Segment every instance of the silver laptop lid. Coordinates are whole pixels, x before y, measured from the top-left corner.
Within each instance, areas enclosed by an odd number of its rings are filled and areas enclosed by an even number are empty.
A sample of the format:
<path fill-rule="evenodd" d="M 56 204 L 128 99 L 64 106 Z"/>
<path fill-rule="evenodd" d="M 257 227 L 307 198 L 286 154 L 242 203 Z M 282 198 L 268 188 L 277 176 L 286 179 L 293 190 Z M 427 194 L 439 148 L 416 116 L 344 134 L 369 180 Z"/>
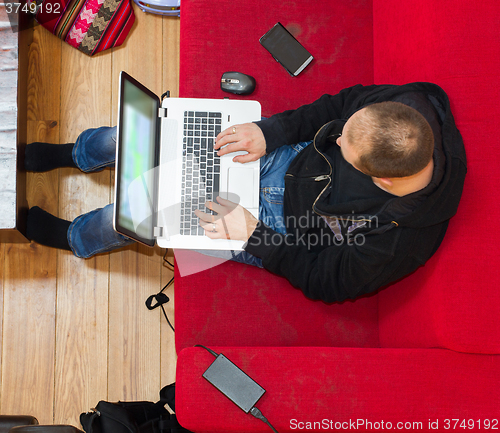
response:
<path fill-rule="evenodd" d="M 159 150 L 159 130 L 160 122 L 158 115 L 160 100 L 155 94 L 129 75 L 122 71 L 120 75 L 118 122 L 117 127 L 117 145 L 115 177 L 115 203 L 113 223 L 115 231 L 149 246 L 155 246 L 154 228 L 156 224 L 157 192 L 157 170 Z"/>

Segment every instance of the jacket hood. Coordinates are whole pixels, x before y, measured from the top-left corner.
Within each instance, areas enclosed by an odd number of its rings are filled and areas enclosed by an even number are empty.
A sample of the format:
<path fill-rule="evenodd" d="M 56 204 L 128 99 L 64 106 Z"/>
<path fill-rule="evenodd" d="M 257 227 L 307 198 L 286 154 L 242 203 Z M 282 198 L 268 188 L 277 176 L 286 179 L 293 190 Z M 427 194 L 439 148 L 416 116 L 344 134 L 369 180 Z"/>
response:
<path fill-rule="evenodd" d="M 420 191 L 401 197 L 390 198 L 375 215 L 378 221 L 377 227 L 383 230 L 397 226 L 416 228 L 428 227 L 447 221 L 456 213 L 461 195 L 466 172 L 466 158 L 462 137 L 455 124 L 448 98 L 445 93 L 439 86 L 429 83 L 413 83 L 404 86 L 384 87 L 378 92 L 372 92 L 363 105 L 345 113 L 345 120 L 360 109 L 381 100 L 391 100 L 404 103 L 416 109 L 427 119 L 433 130 L 435 139 L 434 162 L 434 172 L 430 184 Z M 357 211 L 364 212 L 370 207 L 370 199 L 357 202 L 344 203 L 330 206 L 324 202 L 318 202 L 317 208 L 322 213 L 333 216 L 351 215 Z M 323 126 L 315 137 L 315 146 L 319 151 L 341 131 L 345 121 L 334 120 Z M 332 151 L 339 151 L 335 145 Z M 322 155 L 328 157 L 327 151 Z"/>

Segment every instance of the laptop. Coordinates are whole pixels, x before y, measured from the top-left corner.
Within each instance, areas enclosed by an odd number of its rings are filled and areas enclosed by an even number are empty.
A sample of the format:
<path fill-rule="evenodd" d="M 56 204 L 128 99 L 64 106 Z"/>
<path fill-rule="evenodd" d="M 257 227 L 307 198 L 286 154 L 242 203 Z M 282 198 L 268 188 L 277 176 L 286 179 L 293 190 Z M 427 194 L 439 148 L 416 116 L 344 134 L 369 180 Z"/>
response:
<path fill-rule="evenodd" d="M 220 132 L 233 125 L 261 120 L 260 102 L 245 100 L 191 98 L 160 98 L 128 74 L 122 71 L 120 77 L 115 178 L 115 201 L 113 225 L 116 232 L 149 246 L 158 245 L 163 248 L 234 250 L 243 250 L 244 241 L 208 238 L 199 224 L 199 220 L 194 213 L 195 208 L 207 211 L 204 204 L 207 200 L 214 201 L 219 196 L 240 204 L 258 218 L 260 161 L 242 164 L 231 161 L 238 152 L 218 157 L 214 151 L 214 139 Z"/>

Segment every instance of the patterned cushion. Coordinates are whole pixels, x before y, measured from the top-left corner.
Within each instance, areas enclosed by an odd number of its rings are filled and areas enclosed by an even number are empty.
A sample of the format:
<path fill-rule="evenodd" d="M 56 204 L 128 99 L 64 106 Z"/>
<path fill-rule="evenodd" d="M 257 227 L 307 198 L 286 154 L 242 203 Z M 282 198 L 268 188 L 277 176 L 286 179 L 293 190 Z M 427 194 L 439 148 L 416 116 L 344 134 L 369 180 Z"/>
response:
<path fill-rule="evenodd" d="M 44 27 L 58 37 L 77 49 L 90 56 L 109 48 L 121 45 L 124 41 L 136 18 L 129 0 L 38 0 L 36 6 L 36 20 Z M 29 6 L 34 11 L 34 4 Z"/>

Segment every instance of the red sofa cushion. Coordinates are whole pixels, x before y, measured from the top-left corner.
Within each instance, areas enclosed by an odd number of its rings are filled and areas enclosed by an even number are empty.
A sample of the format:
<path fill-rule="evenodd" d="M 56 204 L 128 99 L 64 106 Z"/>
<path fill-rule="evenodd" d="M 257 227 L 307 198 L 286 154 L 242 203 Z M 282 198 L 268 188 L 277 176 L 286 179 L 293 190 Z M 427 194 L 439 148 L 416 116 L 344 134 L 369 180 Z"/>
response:
<path fill-rule="evenodd" d="M 226 8 L 203 0 L 183 0 L 181 19 L 180 62 L 180 97 L 240 98 L 255 99 L 261 102 L 264 116 L 312 102 L 325 93 L 335 93 L 346 87 L 356 84 L 371 84 L 373 80 L 372 0 L 361 0 L 354 4 L 321 0 L 312 4 L 308 2 L 240 2 L 237 7 Z M 378 347 L 377 296 L 331 305 L 310 301 L 284 279 L 273 275 L 266 271 L 232 263 L 226 263 L 206 271 L 189 275 L 177 269 L 176 288 L 176 343 L 178 350 L 197 344 L 226 345 L 298 346 L 318 345 Z M 298 77 L 291 77 L 259 43 L 259 38 L 278 21 L 285 25 L 316 58 Z M 248 96 L 236 96 L 221 91 L 219 83 L 223 72 L 235 70 L 255 76 L 257 83 L 256 91 Z M 203 256 L 178 250 L 176 254 L 176 263 L 182 269 L 181 258 L 185 256 L 184 267 L 191 265 L 199 266 Z"/>
<path fill-rule="evenodd" d="M 256 405 L 280 433 L 288 431 L 311 431 L 315 424 L 305 425 L 298 422 L 321 423 L 325 420 L 344 423 L 335 429 L 330 427 L 331 423 L 316 425 L 315 431 L 339 431 L 356 430 L 348 427 L 353 421 L 360 431 L 391 430 L 433 431 L 428 422 L 437 422 L 440 431 L 488 430 L 494 426 L 499 427 L 496 402 L 500 400 L 500 357 L 492 355 L 468 355 L 440 349 L 366 349 L 344 348 L 212 348 L 217 353 L 221 352 L 267 391 Z M 190 348 L 181 351 L 178 359 L 176 397 L 176 413 L 181 426 L 199 433 L 229 431 L 242 432 L 270 432 L 269 428 L 262 422 L 246 414 L 201 376 L 215 358 L 202 348 Z M 485 395 L 490 403 L 485 405 Z M 460 420 L 456 426 L 454 419 Z M 466 424 L 460 425 L 465 418 Z"/>
<path fill-rule="evenodd" d="M 353 301 L 330 305 L 307 299 L 300 290 L 294 289 L 285 279 L 272 275 L 268 271 L 251 266 L 232 262 L 227 262 L 193 274 L 196 269 L 205 268 L 204 264 L 211 266 L 217 262 L 199 253 L 177 250 L 175 254 L 176 262 L 175 299 L 176 321 L 176 351 L 199 344 L 215 346 L 334 346 L 357 347 L 378 347 L 378 329 L 377 296 L 370 296 Z"/>
<path fill-rule="evenodd" d="M 181 21 L 179 96 L 185 97 L 240 98 L 254 99 L 261 102 L 264 117 L 314 101 L 324 93 L 335 93 L 346 87 L 356 84 L 371 84 L 373 80 L 372 0 L 361 0 L 354 3 L 318 0 L 313 3 L 280 1 L 270 2 L 240 2 L 228 8 L 205 0 L 183 0 Z M 291 77 L 259 43 L 259 39 L 279 20 L 311 53 L 316 59 L 297 77 Z M 256 77 L 257 87 L 252 95 L 238 97 L 220 90 L 220 80 L 223 72 L 236 70 Z"/>
<path fill-rule="evenodd" d="M 500 66 L 498 28 L 500 9 L 497 0 L 487 0 L 478 5 L 465 0 L 438 2 L 431 0 L 413 0 L 408 2 L 386 0 L 374 2 L 374 78 L 377 83 L 391 82 L 397 84 L 413 81 L 431 81 L 437 83 L 448 93 L 457 125 L 463 136 L 468 160 L 468 171 L 461 203 L 457 215 L 451 220 L 448 232 L 438 252 L 425 266 L 410 277 L 380 292 L 380 335 L 382 347 L 445 347 L 459 351 L 482 353 L 500 353 L 500 291 L 498 287 L 500 272 L 498 265 L 500 254 L 497 218 L 500 208 L 498 180 L 500 123 L 495 120 L 499 115 L 500 90 L 497 81 Z"/>

